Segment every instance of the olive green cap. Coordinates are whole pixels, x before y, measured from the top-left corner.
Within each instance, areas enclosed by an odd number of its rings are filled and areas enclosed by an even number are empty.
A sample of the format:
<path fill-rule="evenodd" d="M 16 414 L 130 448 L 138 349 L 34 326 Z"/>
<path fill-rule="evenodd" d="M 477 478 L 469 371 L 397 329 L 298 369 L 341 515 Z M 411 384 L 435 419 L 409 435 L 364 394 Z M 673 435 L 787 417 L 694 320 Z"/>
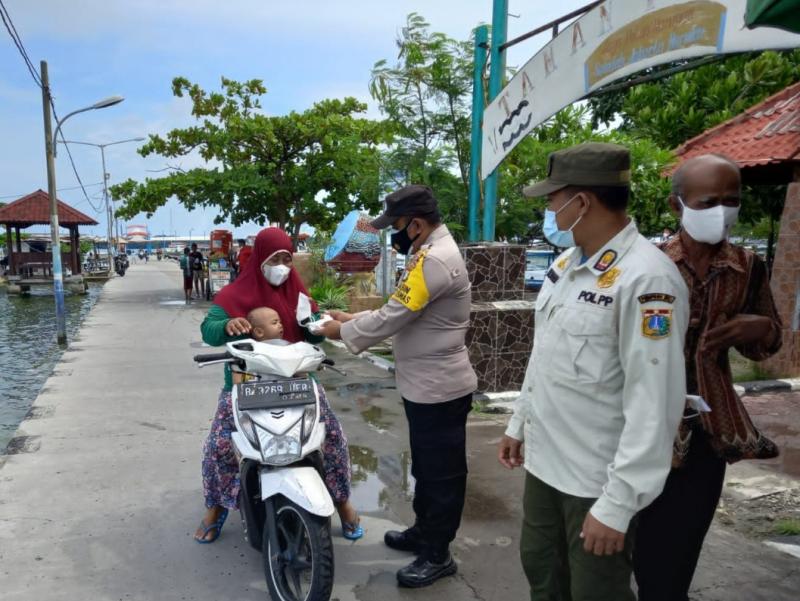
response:
<path fill-rule="evenodd" d="M 588 142 L 551 153 L 548 158 L 548 172 L 546 180 L 529 185 L 523 189 L 523 195 L 530 197 L 546 196 L 568 186 L 611 186 L 626 187 L 630 185 L 630 154 L 627 148 L 616 144 Z"/>

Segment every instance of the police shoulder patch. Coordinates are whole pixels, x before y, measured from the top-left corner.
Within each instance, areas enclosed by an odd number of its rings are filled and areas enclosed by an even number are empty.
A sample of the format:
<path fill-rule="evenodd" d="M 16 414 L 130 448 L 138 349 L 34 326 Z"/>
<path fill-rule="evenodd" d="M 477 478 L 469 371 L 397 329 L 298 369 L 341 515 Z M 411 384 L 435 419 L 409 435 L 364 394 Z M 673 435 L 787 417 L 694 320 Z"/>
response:
<path fill-rule="evenodd" d="M 553 270 L 552 268 L 547 271 L 546 275 L 549 280 L 554 283 L 555 283 L 559 280 L 560 276 L 556 273 L 554 269 Z"/>
<path fill-rule="evenodd" d="M 647 338 L 656 340 L 666 338 L 671 334 L 672 316 L 672 309 L 651 309 L 642 311 L 642 335 Z"/>
<path fill-rule="evenodd" d="M 652 302 L 660 302 L 672 304 L 675 300 L 675 297 L 671 295 L 663 293 L 649 293 L 638 296 L 638 300 L 640 304 L 646 304 Z"/>
<path fill-rule="evenodd" d="M 416 312 L 422 310 L 428 303 L 430 297 L 423 271 L 426 252 L 422 251 L 413 257 L 392 298 L 396 300 L 410 310 Z"/>

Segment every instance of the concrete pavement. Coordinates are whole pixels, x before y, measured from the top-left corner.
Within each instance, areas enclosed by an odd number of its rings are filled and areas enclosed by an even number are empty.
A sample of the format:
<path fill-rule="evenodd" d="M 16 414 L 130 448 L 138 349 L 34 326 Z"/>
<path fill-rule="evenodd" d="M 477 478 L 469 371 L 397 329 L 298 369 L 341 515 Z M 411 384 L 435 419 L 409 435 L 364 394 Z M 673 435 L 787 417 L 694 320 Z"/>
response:
<path fill-rule="evenodd" d="M 220 539 L 213 545 L 198 545 L 191 539 L 202 512 L 200 469 L 201 448 L 212 417 L 221 380 L 219 369 L 196 370 L 190 359 L 201 347 L 199 329 L 206 305 L 184 306 L 178 269 L 173 263 L 152 262 L 132 266 L 125 277 L 112 280 L 36 401 L 29 417 L 19 428 L 11 456 L 0 457 L 0 588 L 3 600 L 71 600 L 264 599 L 267 593 L 259 556 L 242 539 L 237 516 L 231 515 Z M 427 589 L 411 591 L 396 588 L 394 572 L 411 559 L 382 545 L 383 532 L 412 522 L 407 431 L 402 406 L 389 373 L 336 349 L 330 351 L 348 376 L 327 372 L 324 383 L 350 441 L 354 467 L 354 501 L 361 510 L 367 537 L 353 544 L 343 539 L 335 519 L 336 584 L 333 597 L 341 600 L 458 599 L 494 601 L 528 598 L 517 554 L 523 473 L 501 470 L 494 459 L 494 447 L 504 428 L 504 416 L 473 415 L 469 423 L 470 478 L 463 524 L 454 547 L 460 573 Z M 714 528 L 696 580 L 696 598 L 705 601 L 795 600 L 800 584 L 799 561 L 730 530 Z"/>

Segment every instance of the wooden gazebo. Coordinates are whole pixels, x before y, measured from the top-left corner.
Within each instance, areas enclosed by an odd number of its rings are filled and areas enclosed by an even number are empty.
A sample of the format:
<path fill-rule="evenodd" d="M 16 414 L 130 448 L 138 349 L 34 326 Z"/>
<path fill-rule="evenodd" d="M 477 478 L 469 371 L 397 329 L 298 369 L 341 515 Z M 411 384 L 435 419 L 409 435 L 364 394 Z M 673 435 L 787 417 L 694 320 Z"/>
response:
<path fill-rule="evenodd" d="M 0 225 L 5 225 L 6 237 L 6 252 L 8 259 L 8 279 L 22 285 L 29 283 L 41 283 L 52 278 L 52 262 L 51 253 L 31 251 L 23 253 L 21 231 L 33 225 L 50 225 L 50 198 L 46 192 L 40 189 L 0 208 Z M 59 200 L 58 205 L 59 226 L 69 230 L 70 253 L 62 253 L 62 267 L 70 269 L 73 275 L 77 275 L 81 272 L 79 225 L 98 225 L 95 220 L 63 202 Z M 12 239 L 12 230 L 15 235 Z"/>
<path fill-rule="evenodd" d="M 771 287 L 783 324 L 783 347 L 779 353 L 765 362 L 766 371 L 775 376 L 800 376 L 800 173 L 800 81 L 725 122 L 686 142 L 675 151 L 680 162 L 699 155 L 710 153 L 721 153 L 735 161 L 741 169 L 743 183 L 754 185 L 789 185 L 783 205 L 776 253 L 771 276 Z"/>

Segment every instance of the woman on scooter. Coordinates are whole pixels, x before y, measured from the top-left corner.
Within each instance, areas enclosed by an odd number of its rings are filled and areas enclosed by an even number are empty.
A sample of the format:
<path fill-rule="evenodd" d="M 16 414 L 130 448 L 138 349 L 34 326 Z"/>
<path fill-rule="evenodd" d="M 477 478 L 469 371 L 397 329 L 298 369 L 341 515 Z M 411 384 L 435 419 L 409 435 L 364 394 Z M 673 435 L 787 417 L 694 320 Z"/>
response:
<path fill-rule="evenodd" d="M 297 272 L 292 266 L 293 245 L 288 235 L 278 228 L 265 228 L 256 237 L 251 259 L 234 282 L 222 289 L 215 297 L 214 302 L 201 326 L 202 339 L 209 345 L 220 346 L 230 341 L 253 335 L 253 327 L 246 318 L 255 308 L 268 307 L 276 312 L 282 325 L 282 339 L 292 342 L 307 341 L 315 343 L 323 340 L 297 325 L 296 312 L 299 293 L 308 294 Z M 200 543 L 212 543 L 219 537 L 229 510 L 238 509 L 239 467 L 234 452 L 230 434 L 234 429 L 231 400 L 232 378 L 230 370 L 226 368 L 224 386 L 219 396 L 217 410 L 204 446 L 202 469 L 206 511 L 194 538 Z M 345 538 L 356 540 L 363 535 L 357 512 L 349 501 L 351 471 L 345 438 L 332 411 L 326 416 L 325 467 L 325 481 L 339 512 Z M 327 399 L 322 399 L 324 406 L 329 407 Z M 332 418 L 336 425 L 327 423 Z"/>

